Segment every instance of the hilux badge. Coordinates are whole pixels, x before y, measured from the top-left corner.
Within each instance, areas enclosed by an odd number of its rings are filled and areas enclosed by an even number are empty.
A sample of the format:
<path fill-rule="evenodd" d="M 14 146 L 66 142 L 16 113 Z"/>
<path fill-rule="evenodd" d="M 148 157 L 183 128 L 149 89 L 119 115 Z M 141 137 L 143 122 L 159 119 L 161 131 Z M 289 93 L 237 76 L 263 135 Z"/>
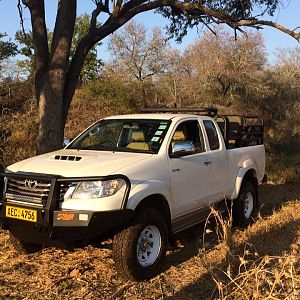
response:
<path fill-rule="evenodd" d="M 32 180 L 26 179 L 24 184 L 25 186 L 26 187 L 30 189 L 35 189 L 37 186 L 37 180 Z"/>

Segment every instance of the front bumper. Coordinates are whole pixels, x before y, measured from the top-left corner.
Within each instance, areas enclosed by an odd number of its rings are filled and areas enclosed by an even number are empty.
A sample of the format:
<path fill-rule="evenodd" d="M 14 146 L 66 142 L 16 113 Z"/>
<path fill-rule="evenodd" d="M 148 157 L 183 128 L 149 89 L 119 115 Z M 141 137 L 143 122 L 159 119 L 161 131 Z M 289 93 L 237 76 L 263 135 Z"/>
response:
<path fill-rule="evenodd" d="M 124 228 L 132 219 L 134 215 L 134 211 L 126 208 L 130 187 L 130 182 L 128 178 L 122 175 L 113 175 L 115 176 L 97 177 L 98 180 L 108 180 L 121 177 L 126 179 L 126 189 L 121 208 L 117 210 L 99 212 L 84 210 L 80 211 L 76 210 L 59 210 L 59 194 L 54 192 L 59 190 L 59 182 L 87 180 L 95 180 L 95 177 L 75 178 L 67 178 L 51 177 L 51 191 L 43 207 L 32 206 L 27 203 L 15 203 L 8 202 L 4 194 L 0 194 L 0 227 L 7 230 L 18 239 L 24 241 L 49 246 L 53 246 L 70 250 L 80 245 L 82 241 L 88 241 L 96 239 L 108 233 Z M 37 215 L 36 222 L 32 222 L 6 216 L 7 206 L 23 209 L 35 210 Z M 23 178 L 36 179 L 38 174 L 10 173 L 8 174 L 2 173 L 0 176 L 0 183 L 4 177 L 16 177 Z"/>

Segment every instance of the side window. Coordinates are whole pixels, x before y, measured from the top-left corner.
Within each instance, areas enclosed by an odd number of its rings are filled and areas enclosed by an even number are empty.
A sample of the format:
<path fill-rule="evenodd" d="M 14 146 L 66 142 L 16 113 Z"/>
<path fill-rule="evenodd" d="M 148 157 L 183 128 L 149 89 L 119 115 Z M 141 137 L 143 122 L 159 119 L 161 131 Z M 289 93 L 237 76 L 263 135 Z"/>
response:
<path fill-rule="evenodd" d="M 215 126 L 213 122 L 209 120 L 204 120 L 203 122 L 204 124 L 208 139 L 211 151 L 212 150 L 216 150 L 220 148 L 219 139 L 217 131 Z"/>
<path fill-rule="evenodd" d="M 179 124 L 174 133 L 172 139 L 169 151 L 171 153 L 173 145 L 177 142 L 180 141 L 184 141 L 192 143 L 195 149 L 195 153 L 200 153 L 205 151 L 203 135 L 198 122 L 197 120 L 192 120 L 190 121 L 186 121 Z"/>

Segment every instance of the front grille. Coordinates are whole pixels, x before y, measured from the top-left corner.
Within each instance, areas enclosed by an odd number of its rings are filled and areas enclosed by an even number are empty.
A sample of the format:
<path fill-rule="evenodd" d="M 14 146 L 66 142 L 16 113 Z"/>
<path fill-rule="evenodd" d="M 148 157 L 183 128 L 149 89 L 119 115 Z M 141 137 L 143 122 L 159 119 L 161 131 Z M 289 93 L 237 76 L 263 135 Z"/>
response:
<path fill-rule="evenodd" d="M 21 178 L 7 177 L 6 199 L 8 202 L 23 203 L 43 207 L 46 203 L 49 195 L 51 184 L 51 180 L 43 180 L 30 177 L 31 178 Z M 70 182 L 60 183 L 59 190 L 59 201 L 63 201 L 63 197 L 72 183 Z"/>
<path fill-rule="evenodd" d="M 6 198 L 8 202 L 22 202 L 40 206 L 44 206 L 47 200 L 49 193 L 51 185 L 51 181 L 42 180 L 31 178 L 15 178 L 9 177 L 7 181 Z"/>

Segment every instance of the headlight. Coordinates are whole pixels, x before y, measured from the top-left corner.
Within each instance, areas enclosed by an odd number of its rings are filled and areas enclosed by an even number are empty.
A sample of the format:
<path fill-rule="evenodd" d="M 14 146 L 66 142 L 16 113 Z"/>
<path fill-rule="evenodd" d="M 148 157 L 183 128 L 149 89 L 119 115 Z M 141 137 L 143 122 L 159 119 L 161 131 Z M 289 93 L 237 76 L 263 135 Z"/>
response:
<path fill-rule="evenodd" d="M 67 199 L 92 199 L 105 197 L 113 195 L 119 190 L 120 190 L 125 183 L 126 182 L 122 179 L 114 179 L 116 180 L 98 181 L 84 181 L 71 186 L 66 193 L 64 198 Z"/>

